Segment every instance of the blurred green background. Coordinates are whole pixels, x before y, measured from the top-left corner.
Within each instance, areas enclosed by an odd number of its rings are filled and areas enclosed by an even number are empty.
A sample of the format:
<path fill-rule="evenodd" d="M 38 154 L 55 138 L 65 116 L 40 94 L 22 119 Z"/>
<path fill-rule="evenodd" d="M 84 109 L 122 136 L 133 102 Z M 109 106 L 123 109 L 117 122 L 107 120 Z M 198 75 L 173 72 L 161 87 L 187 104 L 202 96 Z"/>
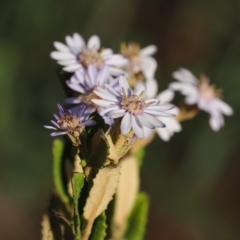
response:
<path fill-rule="evenodd" d="M 217 133 L 212 131 L 208 123 L 208 116 L 202 112 L 193 120 L 183 123 L 183 131 L 173 137 L 168 144 L 157 138 L 147 148 L 147 152 L 142 170 L 142 188 L 150 195 L 151 204 L 146 240 L 240 240 L 240 140 L 239 136 L 240 104 L 240 0 L 234 0 L 92 0 L 77 1 L 49 0 L 20 0 L 14 1 L 0 0 L 0 90 L 1 102 L 0 133 L 1 137 L 0 146 L 1 155 L 0 168 L 0 240 L 26 240 L 39 239 L 41 214 L 47 206 L 48 196 L 52 186 L 51 171 L 51 139 L 48 131 L 43 129 L 42 125 L 49 123 L 58 102 L 63 103 L 64 95 L 55 72 L 57 65 L 48 55 L 54 49 L 52 43 L 56 40 L 63 42 L 65 36 L 78 32 L 86 39 L 95 34 L 99 35 L 103 46 L 113 48 L 116 52 L 121 41 L 139 41 L 142 46 L 153 44 L 158 45 L 158 52 L 156 56 L 159 66 L 156 74 L 160 90 L 164 90 L 172 79 L 170 74 L 179 67 L 189 68 L 196 75 L 204 71 L 217 86 L 224 89 L 224 100 L 232 106 L 235 112 L 234 116 L 225 118 L 226 126 Z"/>

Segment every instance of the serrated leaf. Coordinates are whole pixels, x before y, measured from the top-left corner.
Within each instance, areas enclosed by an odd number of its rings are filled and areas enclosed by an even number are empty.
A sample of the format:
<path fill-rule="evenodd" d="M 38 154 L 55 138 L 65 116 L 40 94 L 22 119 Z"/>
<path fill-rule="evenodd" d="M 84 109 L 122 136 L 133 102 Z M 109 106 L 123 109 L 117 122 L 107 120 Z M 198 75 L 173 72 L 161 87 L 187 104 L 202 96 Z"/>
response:
<path fill-rule="evenodd" d="M 80 219 L 78 206 L 78 202 L 82 188 L 84 185 L 84 180 L 85 178 L 83 173 L 78 173 L 76 172 L 75 174 L 74 172 L 71 180 L 73 192 L 73 196 L 74 212 L 74 216 L 73 220 L 75 233 L 75 238 L 76 240 L 80 240 L 81 233 L 80 232 Z"/>
<path fill-rule="evenodd" d="M 110 167 L 107 167 L 100 169 L 93 181 L 93 185 L 90 191 L 89 196 L 87 199 L 83 215 L 86 220 L 86 222 L 82 238 L 82 240 L 87 240 L 90 234 L 94 220 L 106 209 L 114 194 L 119 181 L 120 173 L 120 167 L 118 164 L 118 166 L 114 168 Z"/>
<path fill-rule="evenodd" d="M 134 207 L 130 216 L 128 220 L 128 226 L 127 230 L 125 234 L 125 239 L 130 240 L 140 240 L 144 239 L 145 230 L 146 226 L 147 219 L 148 209 L 149 204 L 148 197 L 145 193 L 139 193 L 136 200 Z"/>
<path fill-rule="evenodd" d="M 69 205 L 70 201 L 70 199 L 65 189 L 62 178 L 62 158 L 64 147 L 64 145 L 62 141 L 58 139 L 55 139 L 53 142 L 52 150 L 53 156 L 53 176 L 54 186 L 55 190 L 60 197 L 63 202 L 67 205 Z"/>
<path fill-rule="evenodd" d="M 106 215 L 104 211 L 95 221 L 93 227 L 91 234 L 89 239 L 92 240 L 104 240 L 104 239 L 106 235 L 106 231 L 107 227 L 106 222 Z"/>
<path fill-rule="evenodd" d="M 114 210 L 112 234 L 113 238 L 119 239 L 122 238 L 125 232 L 127 224 L 127 220 L 133 208 L 138 193 L 140 180 L 139 177 L 139 169 L 137 165 L 137 161 L 135 157 L 130 155 L 130 156 L 123 158 L 120 163 L 121 165 L 121 173 L 119 183 L 117 189 L 115 200 L 115 205 Z"/>

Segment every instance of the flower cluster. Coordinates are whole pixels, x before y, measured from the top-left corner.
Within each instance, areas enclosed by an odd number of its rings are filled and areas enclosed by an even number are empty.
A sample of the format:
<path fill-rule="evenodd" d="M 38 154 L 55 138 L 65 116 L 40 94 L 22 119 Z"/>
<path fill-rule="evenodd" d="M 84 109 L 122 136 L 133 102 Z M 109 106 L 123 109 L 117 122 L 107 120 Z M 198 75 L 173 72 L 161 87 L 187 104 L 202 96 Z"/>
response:
<path fill-rule="evenodd" d="M 210 115 L 210 124 L 213 130 L 217 131 L 225 123 L 222 114 L 231 115 L 233 111 L 230 106 L 223 102 L 220 98 L 220 92 L 214 86 L 209 84 L 209 80 L 205 75 L 201 75 L 199 81 L 194 77 L 191 72 L 185 69 L 181 69 L 173 73 L 173 77 L 179 81 L 170 84 L 168 88 L 157 95 L 158 85 L 154 75 L 157 68 L 157 62 L 152 56 L 157 50 L 157 46 L 151 45 L 141 49 L 139 43 L 121 43 L 119 53 L 115 54 L 111 49 L 101 47 L 99 36 L 93 35 L 86 44 L 82 37 L 78 33 L 74 33 L 73 36 L 66 36 L 66 43 L 54 42 L 54 45 L 57 51 L 51 52 L 50 56 L 57 61 L 59 65 L 63 66 L 63 70 L 71 74 L 70 78 L 66 80 L 66 86 L 72 91 L 72 95 L 65 100 L 68 109 L 64 109 L 59 106 L 60 118 L 55 115 L 56 121 L 52 121 L 54 127 L 44 126 L 55 130 L 60 128 L 60 132 L 51 134 L 54 136 L 66 134 L 72 139 L 79 144 L 78 139 L 85 126 L 89 126 L 95 123 L 91 120 L 87 120 L 90 114 L 98 112 L 107 125 L 111 126 L 115 124 L 116 119 L 120 119 L 120 131 L 122 135 L 126 135 L 132 131 L 136 137 L 141 139 L 150 137 L 155 129 L 162 140 L 168 141 L 175 132 L 181 131 L 181 125 L 176 117 L 182 110 L 169 103 L 173 100 L 175 91 L 180 91 L 185 97 L 185 103 L 188 105 L 197 105 L 198 109 L 208 112 Z"/>

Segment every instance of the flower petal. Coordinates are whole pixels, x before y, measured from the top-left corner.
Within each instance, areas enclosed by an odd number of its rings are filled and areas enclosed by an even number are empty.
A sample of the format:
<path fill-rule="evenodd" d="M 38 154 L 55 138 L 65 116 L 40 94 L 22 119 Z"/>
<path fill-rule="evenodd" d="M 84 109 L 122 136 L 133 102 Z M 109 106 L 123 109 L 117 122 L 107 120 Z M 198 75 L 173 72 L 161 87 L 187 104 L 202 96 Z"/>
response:
<path fill-rule="evenodd" d="M 91 101 L 97 105 L 104 107 L 110 107 L 115 106 L 117 105 L 113 102 L 99 99 L 92 99 Z"/>
<path fill-rule="evenodd" d="M 122 91 L 122 89 L 124 89 L 126 94 L 129 96 L 132 95 L 132 90 L 131 90 L 127 81 L 125 77 L 123 76 L 119 76 L 119 85 Z"/>
<path fill-rule="evenodd" d="M 138 115 L 138 117 L 142 125 L 148 128 L 153 129 L 155 128 L 155 125 L 149 121 L 148 121 L 147 117 L 146 119 L 143 115 Z"/>
<path fill-rule="evenodd" d="M 49 134 L 53 137 L 62 135 L 66 135 L 68 133 L 66 132 L 56 132 Z"/>
<path fill-rule="evenodd" d="M 98 36 L 94 35 L 92 36 L 91 36 L 87 44 L 88 49 L 93 49 L 98 50 L 100 47 L 100 40 Z"/>
<path fill-rule="evenodd" d="M 79 69 L 83 67 L 79 64 L 72 64 L 74 65 L 70 65 L 63 68 L 64 71 L 70 72 L 74 72 Z"/>
<path fill-rule="evenodd" d="M 157 51 L 157 47 L 154 45 L 150 45 L 140 50 L 140 54 L 143 55 L 148 55 L 149 56 L 155 54 Z"/>
<path fill-rule="evenodd" d="M 131 114 L 130 114 L 127 112 L 123 118 L 121 122 L 121 127 L 120 125 L 121 131 L 121 133 L 124 135 L 128 134 L 131 129 L 131 122 L 132 122 L 131 118 L 132 118 Z"/>
<path fill-rule="evenodd" d="M 182 68 L 178 68 L 180 69 L 172 73 L 173 78 L 174 78 L 182 82 L 190 83 L 196 85 L 198 84 L 198 80 L 188 69 Z"/>
<path fill-rule="evenodd" d="M 76 59 L 76 56 L 69 52 L 62 52 L 54 51 L 50 53 L 50 57 L 56 60 L 63 60 Z"/>
<path fill-rule="evenodd" d="M 152 116 L 148 114 L 143 114 L 145 113 L 141 114 L 150 122 L 156 127 L 154 128 L 162 127 L 160 128 L 165 127 L 166 127 L 166 125 L 155 117 Z"/>
<path fill-rule="evenodd" d="M 132 127 L 135 134 L 138 138 L 142 139 L 144 136 L 143 132 L 143 128 L 138 118 L 136 117 L 138 116 L 132 116 Z"/>
<path fill-rule="evenodd" d="M 56 41 L 53 43 L 53 44 L 56 49 L 61 52 L 70 52 L 69 48 L 67 48 L 69 47 L 64 44 L 60 42 Z"/>

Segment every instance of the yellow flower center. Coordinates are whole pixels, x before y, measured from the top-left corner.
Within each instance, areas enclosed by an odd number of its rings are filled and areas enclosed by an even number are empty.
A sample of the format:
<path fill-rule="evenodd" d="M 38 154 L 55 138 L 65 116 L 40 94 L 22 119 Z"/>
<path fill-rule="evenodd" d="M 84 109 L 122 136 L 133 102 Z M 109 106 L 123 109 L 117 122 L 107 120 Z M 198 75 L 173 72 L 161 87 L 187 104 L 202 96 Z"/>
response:
<path fill-rule="evenodd" d="M 127 96 L 124 89 L 122 89 L 123 94 L 123 98 L 120 104 L 122 108 L 123 109 L 128 112 L 134 115 L 141 114 L 143 111 L 147 106 L 143 100 L 141 99 L 143 94 L 143 91 L 140 95 L 140 96 L 135 95 Z"/>
<path fill-rule="evenodd" d="M 89 50 L 85 48 L 83 48 L 81 54 L 80 52 L 79 61 L 86 69 L 90 64 L 94 64 L 99 70 L 101 68 L 104 63 L 103 59 L 102 58 L 102 50 L 104 49 L 97 50 L 94 48 L 93 48 Z"/>
<path fill-rule="evenodd" d="M 201 74 L 199 80 L 198 89 L 202 97 L 207 100 L 210 100 L 214 98 L 220 98 L 221 96 L 221 90 L 217 89 L 216 88 L 215 86 L 210 84 L 209 78 L 203 74 Z"/>

